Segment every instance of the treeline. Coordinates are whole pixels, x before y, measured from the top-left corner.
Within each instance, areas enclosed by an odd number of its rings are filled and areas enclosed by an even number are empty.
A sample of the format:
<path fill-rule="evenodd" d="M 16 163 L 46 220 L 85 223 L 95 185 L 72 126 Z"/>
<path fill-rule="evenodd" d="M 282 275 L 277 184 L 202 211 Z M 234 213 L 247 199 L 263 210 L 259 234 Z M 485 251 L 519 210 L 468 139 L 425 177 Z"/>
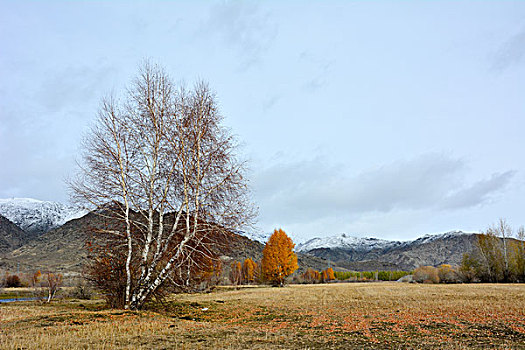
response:
<path fill-rule="evenodd" d="M 490 227 L 484 232 L 478 236 L 474 251 L 472 253 L 464 255 L 459 271 L 465 282 L 508 282 L 521 283 L 525 282 L 525 231 L 522 225 L 516 232 L 507 224 L 505 220 L 501 219 L 498 224 Z"/>
<path fill-rule="evenodd" d="M 229 277 L 229 281 L 231 285 L 243 285 L 266 284 L 272 284 L 272 281 L 264 274 L 262 264 L 249 258 L 242 263 L 238 261 L 233 261 L 230 266 Z M 291 281 L 291 283 L 300 284 L 309 284 L 326 283 L 337 279 L 338 272 L 335 271 L 330 267 L 321 271 L 309 268 L 302 273 L 295 275 Z"/>
<path fill-rule="evenodd" d="M 357 282 L 376 281 L 380 280 L 383 281 L 395 281 L 402 277 L 410 274 L 412 272 L 406 271 L 364 271 L 360 272 L 352 271 L 335 271 L 330 267 L 320 272 L 309 268 L 298 278 L 294 279 L 294 282 L 299 283 L 325 283 L 333 280 Z"/>
<path fill-rule="evenodd" d="M 385 281 L 396 281 L 401 278 L 412 273 L 411 271 L 404 271 L 398 270 L 394 271 L 380 270 L 382 271 L 377 270 L 375 271 L 364 271 L 360 272 L 352 271 L 336 271 L 335 275 L 338 280 L 345 281 L 378 281 L 376 280 Z"/>
<path fill-rule="evenodd" d="M 263 283 L 264 281 L 263 275 L 260 263 L 254 261 L 250 258 L 246 258 L 243 263 L 236 261 L 232 262 L 230 266 L 229 280 L 232 285 L 255 284 Z"/>
<path fill-rule="evenodd" d="M 295 276 L 292 282 L 300 284 L 307 284 L 326 283 L 336 279 L 335 275 L 335 271 L 330 267 L 322 271 L 318 271 L 312 268 L 308 268 L 306 271 L 301 274 Z"/>

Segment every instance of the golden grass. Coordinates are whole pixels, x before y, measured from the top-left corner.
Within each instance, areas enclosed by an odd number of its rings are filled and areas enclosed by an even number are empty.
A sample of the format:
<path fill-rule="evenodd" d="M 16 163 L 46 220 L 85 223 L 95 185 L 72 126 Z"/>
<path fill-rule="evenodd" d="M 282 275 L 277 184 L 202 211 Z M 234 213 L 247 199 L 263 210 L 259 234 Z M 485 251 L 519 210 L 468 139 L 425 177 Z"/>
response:
<path fill-rule="evenodd" d="M 467 348 L 525 348 L 525 285 L 498 285 L 484 284 L 462 285 L 420 285 L 393 283 L 356 283 L 354 284 L 298 285 L 281 288 L 244 288 L 237 290 L 223 289 L 207 294 L 178 295 L 163 306 L 156 305 L 154 311 L 127 312 L 105 308 L 101 302 L 68 301 L 45 305 L 31 302 L 0 304 L 0 349 L 171 349 L 240 349 L 291 348 L 295 349 L 408 348 L 460 349 Z"/>

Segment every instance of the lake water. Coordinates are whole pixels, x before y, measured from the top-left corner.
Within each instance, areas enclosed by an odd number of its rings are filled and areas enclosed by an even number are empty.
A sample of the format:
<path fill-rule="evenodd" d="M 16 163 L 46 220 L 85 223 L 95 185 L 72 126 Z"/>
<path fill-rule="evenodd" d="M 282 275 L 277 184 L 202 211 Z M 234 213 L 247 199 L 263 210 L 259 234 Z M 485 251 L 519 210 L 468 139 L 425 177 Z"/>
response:
<path fill-rule="evenodd" d="M 0 299 L 0 303 L 4 303 L 20 301 L 26 301 L 39 300 L 43 298 L 35 297 L 29 297 L 27 298 L 14 298 L 4 299 Z"/>

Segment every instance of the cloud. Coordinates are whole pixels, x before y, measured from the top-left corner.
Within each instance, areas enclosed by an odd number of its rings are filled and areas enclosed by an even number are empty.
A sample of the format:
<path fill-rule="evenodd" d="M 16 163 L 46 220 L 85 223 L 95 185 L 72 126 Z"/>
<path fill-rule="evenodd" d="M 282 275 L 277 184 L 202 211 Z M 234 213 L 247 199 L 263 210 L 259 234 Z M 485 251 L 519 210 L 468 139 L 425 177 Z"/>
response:
<path fill-rule="evenodd" d="M 47 110 L 48 113 L 55 113 L 72 106 L 76 106 L 95 101 L 102 91 L 100 89 L 101 86 L 107 86 L 112 85 L 108 82 L 117 75 L 116 68 L 106 64 L 92 65 L 94 66 L 80 65 L 74 65 L 55 70 L 49 73 L 42 83 L 36 97 Z"/>
<path fill-rule="evenodd" d="M 264 112 L 268 112 L 270 110 L 281 100 L 282 96 L 281 96 L 274 94 L 270 96 L 267 96 L 262 102 L 262 109 Z"/>
<path fill-rule="evenodd" d="M 508 172 L 494 174 L 488 179 L 484 179 L 477 182 L 466 188 L 460 190 L 448 196 L 442 202 L 441 209 L 452 209 L 476 206 L 491 200 L 492 196 L 506 187 L 515 175 L 517 171 L 506 171 Z"/>
<path fill-rule="evenodd" d="M 334 62 L 328 60 L 324 57 L 318 57 L 315 55 L 304 50 L 299 57 L 299 62 L 303 62 L 309 66 L 309 73 L 307 81 L 303 85 L 304 89 L 309 92 L 314 92 L 322 88 L 328 84 L 328 78 L 331 72 Z"/>
<path fill-rule="evenodd" d="M 465 180 L 467 165 L 464 160 L 452 158 L 442 154 L 426 154 L 413 159 L 398 161 L 351 176 L 347 176 L 344 165 L 329 164 L 321 158 L 301 162 L 283 163 L 271 166 L 259 172 L 255 181 L 256 196 L 260 205 L 262 223 L 269 217 L 273 221 L 293 224 L 300 223 L 307 223 L 315 219 L 342 216 L 356 216 L 374 213 L 389 213 L 394 211 L 419 210 L 454 210 L 482 205 L 505 189 L 515 175 L 515 171 L 508 171 L 470 184 Z"/>
<path fill-rule="evenodd" d="M 206 32 L 219 37 L 223 43 L 236 50 L 242 59 L 243 68 L 247 68 L 258 60 L 261 54 L 267 50 L 276 36 L 278 31 L 277 26 L 268 12 L 262 12 L 258 6 L 254 3 L 230 1 L 214 6 L 210 11 L 209 17 L 202 29 Z"/>
<path fill-rule="evenodd" d="M 5 166 L 0 168 L 0 197 L 22 196 L 65 201 L 67 197 L 63 181 L 75 167 L 75 157 L 82 133 L 85 127 L 96 114 L 98 94 L 103 93 L 99 85 L 108 85 L 115 72 L 110 66 L 101 64 L 95 67 L 80 65 L 71 65 L 50 70 L 40 79 L 35 79 L 34 87 L 21 91 L 18 97 L 13 91 L 7 99 L 0 101 L 0 159 Z"/>
<path fill-rule="evenodd" d="M 506 69 L 514 65 L 517 65 L 521 63 L 525 60 L 525 28 L 518 33 L 511 37 L 507 42 L 503 44 L 495 54 L 493 60 L 492 68 L 496 70 L 501 71 Z"/>

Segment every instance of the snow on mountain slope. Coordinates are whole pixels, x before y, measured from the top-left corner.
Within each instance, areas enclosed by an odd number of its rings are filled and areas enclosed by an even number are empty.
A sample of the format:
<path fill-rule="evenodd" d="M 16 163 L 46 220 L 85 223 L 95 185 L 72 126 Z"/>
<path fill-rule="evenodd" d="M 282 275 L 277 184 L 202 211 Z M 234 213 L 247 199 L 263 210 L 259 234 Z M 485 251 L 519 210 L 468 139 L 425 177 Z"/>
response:
<path fill-rule="evenodd" d="M 473 233 L 466 233 L 462 231 L 458 230 L 454 231 L 450 231 L 445 233 L 439 234 L 428 234 L 410 242 L 412 244 L 420 244 L 429 243 L 438 239 L 444 239 L 465 235 L 470 235 Z"/>
<path fill-rule="evenodd" d="M 234 232 L 245 237 L 246 237 L 253 241 L 257 241 L 263 244 L 265 244 L 268 240 L 268 239 L 271 235 L 271 233 L 262 233 L 252 232 L 238 231 Z"/>
<path fill-rule="evenodd" d="M 316 249 L 325 248 L 332 249 L 336 248 L 350 250 L 361 251 L 365 252 L 377 249 L 382 250 L 401 246 L 418 245 L 429 243 L 438 239 L 443 239 L 450 238 L 454 236 L 467 235 L 472 234 L 459 231 L 452 231 L 441 234 L 428 234 L 412 241 L 392 241 L 373 238 L 364 238 L 349 236 L 345 234 L 322 238 L 314 238 L 303 243 L 297 245 L 296 249 L 297 251 L 306 252 Z"/>
<path fill-rule="evenodd" d="M 251 232 L 237 231 L 236 233 L 240 235 L 244 236 L 254 241 L 257 241 L 263 244 L 267 243 L 270 236 L 275 232 Z M 297 237 L 296 237 L 292 234 L 287 234 L 292 240 L 295 243 L 299 241 Z"/>
<path fill-rule="evenodd" d="M 27 198 L 12 198 L 10 199 L 0 199 L 0 214 L 7 218 L 18 226 L 23 230 L 34 235 L 39 235 L 62 225 L 68 221 L 84 216 L 87 212 L 73 207 L 67 206 L 57 202 L 45 201 Z"/>
<path fill-rule="evenodd" d="M 400 245 L 402 242 L 385 240 L 374 238 L 364 238 L 349 236 L 345 234 L 322 238 L 314 238 L 303 243 L 297 245 L 296 250 L 306 252 L 314 249 L 325 248 L 333 249 L 334 248 L 349 249 L 361 251 L 370 251 L 376 249 L 385 249 Z"/>

